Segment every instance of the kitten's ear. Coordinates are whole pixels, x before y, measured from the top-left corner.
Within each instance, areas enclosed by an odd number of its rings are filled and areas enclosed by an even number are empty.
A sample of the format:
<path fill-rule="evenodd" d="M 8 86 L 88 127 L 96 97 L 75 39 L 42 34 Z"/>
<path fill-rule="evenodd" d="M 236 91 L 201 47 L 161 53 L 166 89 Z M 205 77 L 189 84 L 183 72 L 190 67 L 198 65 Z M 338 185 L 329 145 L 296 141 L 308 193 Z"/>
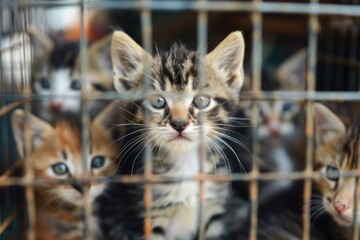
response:
<path fill-rule="evenodd" d="M 305 90 L 306 67 L 306 49 L 301 49 L 292 55 L 281 64 L 276 74 L 282 85 L 285 89 L 293 90 L 297 90 L 301 91 Z"/>
<path fill-rule="evenodd" d="M 102 111 L 97 114 L 93 121 L 95 124 L 99 125 L 106 130 L 112 128 L 122 120 L 116 117 L 121 115 L 121 110 L 123 109 L 121 105 L 122 103 L 119 101 L 114 101 L 110 103 L 102 110 Z"/>
<path fill-rule="evenodd" d="M 144 62 L 149 60 L 149 64 L 152 59 L 151 55 L 148 53 L 140 46 L 130 37 L 122 31 L 115 31 L 112 36 L 111 49 L 111 54 L 114 76 L 114 87 L 118 93 L 123 93 L 135 90 L 136 83 L 142 79 L 144 70 Z"/>
<path fill-rule="evenodd" d="M 29 26 L 28 31 L 33 49 L 33 54 L 35 58 L 42 58 L 47 55 L 52 51 L 54 47 L 54 43 L 50 37 L 49 39 L 49 37 L 34 26 Z"/>
<path fill-rule="evenodd" d="M 241 31 L 235 31 L 230 34 L 211 52 L 206 56 L 206 62 L 217 68 L 217 70 L 223 72 L 226 76 L 225 80 L 227 85 L 232 89 L 236 91 L 240 91 L 244 81 L 244 74 L 243 65 L 245 46 L 244 40 Z"/>
<path fill-rule="evenodd" d="M 110 50 L 111 44 L 112 34 L 108 34 L 108 35 L 91 44 L 88 50 L 88 58 L 89 68 L 91 71 L 96 72 L 99 76 L 90 79 L 93 85 L 101 87 L 102 90 L 113 91 L 112 69 L 111 54 Z M 78 58 L 77 61 L 80 66 L 80 58 Z M 93 82 L 93 80 L 96 81 L 97 82 Z"/>
<path fill-rule="evenodd" d="M 31 142 L 31 150 L 32 152 L 44 142 L 46 136 L 53 131 L 53 127 L 46 122 L 34 116 L 29 113 L 29 119 L 25 118 L 25 110 L 18 109 L 13 112 L 12 117 L 12 128 L 18 152 L 21 158 L 25 157 L 24 156 L 24 151 L 26 133 L 24 132 L 29 131 Z"/>
<path fill-rule="evenodd" d="M 110 50 L 111 46 L 112 34 L 108 34 L 108 35 L 91 44 L 88 49 L 88 55 L 89 59 L 90 67 L 93 67 L 102 69 L 106 69 L 106 70 L 111 72 L 112 69 L 111 56 Z"/>
<path fill-rule="evenodd" d="M 335 114 L 322 104 L 316 102 L 315 107 L 315 122 L 316 136 L 316 140 L 317 144 L 321 145 L 327 142 L 337 136 L 340 136 L 344 134 L 346 130 L 345 126 L 342 122 Z"/>

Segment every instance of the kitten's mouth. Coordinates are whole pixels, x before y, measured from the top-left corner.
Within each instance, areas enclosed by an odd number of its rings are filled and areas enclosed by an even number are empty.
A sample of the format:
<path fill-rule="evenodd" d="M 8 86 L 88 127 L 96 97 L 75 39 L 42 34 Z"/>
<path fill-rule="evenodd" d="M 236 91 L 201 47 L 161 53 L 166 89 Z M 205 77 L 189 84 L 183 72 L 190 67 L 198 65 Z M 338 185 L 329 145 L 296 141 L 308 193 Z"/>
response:
<path fill-rule="evenodd" d="M 177 136 L 170 140 L 173 141 L 190 141 L 192 140 L 188 138 L 180 134 Z"/>

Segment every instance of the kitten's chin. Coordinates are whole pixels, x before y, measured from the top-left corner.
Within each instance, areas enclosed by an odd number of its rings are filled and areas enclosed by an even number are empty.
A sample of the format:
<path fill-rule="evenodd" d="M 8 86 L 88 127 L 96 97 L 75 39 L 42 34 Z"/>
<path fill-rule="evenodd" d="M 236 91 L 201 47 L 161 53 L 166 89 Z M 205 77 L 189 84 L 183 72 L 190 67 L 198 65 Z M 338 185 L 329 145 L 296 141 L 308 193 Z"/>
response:
<path fill-rule="evenodd" d="M 172 138 L 167 141 L 165 141 L 163 145 L 170 151 L 175 152 L 183 152 L 191 150 L 194 148 L 196 148 L 200 145 L 199 144 L 198 140 L 182 136 L 178 136 Z"/>
<path fill-rule="evenodd" d="M 343 226 L 350 227 L 353 225 L 353 220 L 349 217 L 342 215 L 343 216 L 335 215 L 337 216 L 333 216 L 335 220 L 338 224 Z"/>

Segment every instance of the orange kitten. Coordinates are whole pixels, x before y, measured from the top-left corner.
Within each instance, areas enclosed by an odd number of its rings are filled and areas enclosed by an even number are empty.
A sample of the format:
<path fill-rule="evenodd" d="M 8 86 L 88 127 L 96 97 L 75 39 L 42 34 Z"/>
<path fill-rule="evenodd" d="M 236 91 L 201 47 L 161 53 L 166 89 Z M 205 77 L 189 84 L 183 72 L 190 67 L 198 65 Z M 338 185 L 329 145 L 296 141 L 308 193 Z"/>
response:
<path fill-rule="evenodd" d="M 25 119 L 25 112 L 19 109 L 14 112 L 12 118 L 12 125 L 17 146 L 20 156 L 24 158 L 24 148 L 25 138 L 24 129 L 28 128 L 31 138 L 31 148 L 30 159 L 36 179 L 47 180 L 64 180 L 94 177 L 106 177 L 114 174 L 116 169 L 118 148 L 112 141 L 106 125 L 114 104 L 111 104 L 100 113 L 90 124 L 89 130 L 90 134 L 87 167 L 83 169 L 81 150 L 81 124 L 79 116 L 70 115 L 57 119 L 52 125 L 30 114 L 29 119 Z M 56 184 L 46 183 L 35 186 L 36 222 L 36 235 L 38 240 L 47 239 L 83 239 L 84 223 L 83 218 L 84 192 L 86 190 L 91 204 L 95 208 L 95 199 L 105 191 L 106 184 L 93 183 L 89 186 L 72 182 L 70 183 Z M 95 235 L 99 232 L 96 217 L 92 215 L 89 222 L 90 235 Z"/>

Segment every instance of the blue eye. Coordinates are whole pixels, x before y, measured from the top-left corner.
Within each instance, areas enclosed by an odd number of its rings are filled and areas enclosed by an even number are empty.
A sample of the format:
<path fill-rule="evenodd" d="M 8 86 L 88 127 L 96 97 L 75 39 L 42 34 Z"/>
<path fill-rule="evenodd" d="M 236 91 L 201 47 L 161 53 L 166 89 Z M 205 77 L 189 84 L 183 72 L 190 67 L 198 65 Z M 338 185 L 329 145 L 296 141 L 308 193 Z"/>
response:
<path fill-rule="evenodd" d="M 340 176 L 340 174 L 339 169 L 333 166 L 327 166 L 326 171 L 326 178 L 327 178 L 332 181 L 338 181 Z"/>
<path fill-rule="evenodd" d="M 209 106 L 210 102 L 210 97 L 203 95 L 199 95 L 195 97 L 193 101 L 194 106 L 199 109 L 203 109 Z"/>
<path fill-rule="evenodd" d="M 291 110 L 293 106 L 292 103 L 285 103 L 283 106 L 283 112 L 286 112 Z"/>
<path fill-rule="evenodd" d="M 105 157 L 103 156 L 96 156 L 92 159 L 91 164 L 91 168 L 93 168 L 97 169 L 102 167 L 105 163 Z"/>
<path fill-rule="evenodd" d="M 164 98 L 164 97 L 160 96 L 162 95 L 154 94 L 156 95 L 152 95 L 149 100 L 150 100 L 150 102 L 151 106 L 155 108 L 156 109 L 161 109 L 165 107 L 166 106 L 166 102 Z"/>
<path fill-rule="evenodd" d="M 69 170 L 66 164 L 62 163 L 57 163 L 59 164 L 55 164 L 51 166 L 52 170 L 54 173 L 55 174 L 61 176 L 65 175 L 65 174 L 69 173 Z"/>
<path fill-rule="evenodd" d="M 71 83 L 71 89 L 76 90 L 80 90 L 81 88 L 81 81 L 79 80 L 73 80 Z"/>
<path fill-rule="evenodd" d="M 40 84 L 43 89 L 50 89 L 50 81 L 48 79 L 44 78 L 40 79 Z"/>

